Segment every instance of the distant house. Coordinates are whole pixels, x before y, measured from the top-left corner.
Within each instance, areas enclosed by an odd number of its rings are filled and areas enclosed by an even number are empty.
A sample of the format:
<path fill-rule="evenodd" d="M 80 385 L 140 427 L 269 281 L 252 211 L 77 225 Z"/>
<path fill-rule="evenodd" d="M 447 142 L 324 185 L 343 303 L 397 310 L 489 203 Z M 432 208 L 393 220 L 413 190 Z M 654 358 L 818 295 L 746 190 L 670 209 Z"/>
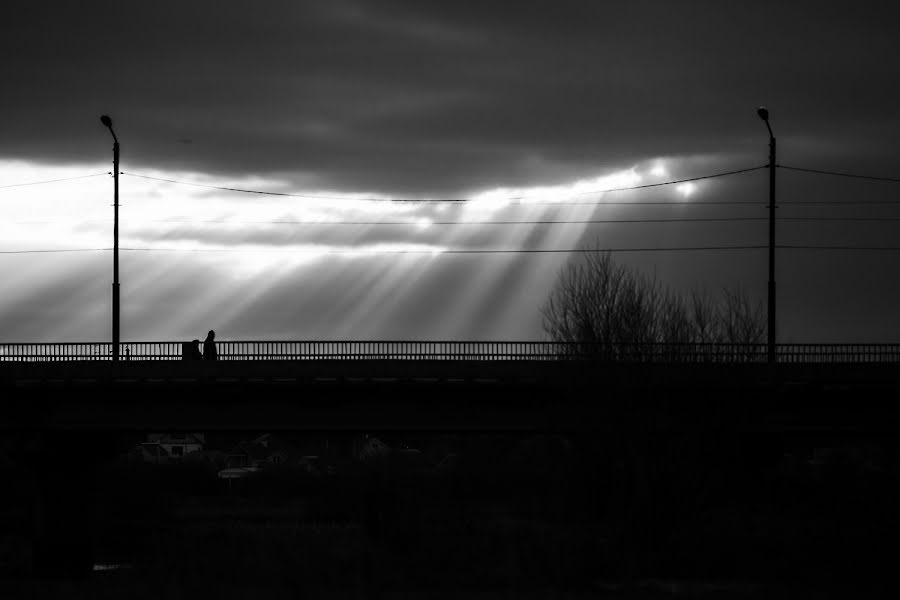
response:
<path fill-rule="evenodd" d="M 265 434 L 251 441 L 242 441 L 229 451 L 225 460 L 225 468 L 219 471 L 219 477 L 225 479 L 241 478 L 268 466 L 298 463 L 300 458 L 299 453 L 291 444 L 279 436 L 271 434 Z"/>
<path fill-rule="evenodd" d="M 128 460 L 156 464 L 168 464 L 181 462 L 183 457 L 191 453 L 204 451 L 205 437 L 204 433 L 152 433 L 147 435 L 147 441 L 139 444 L 128 452 Z"/>
<path fill-rule="evenodd" d="M 295 440 L 297 452 L 300 462 L 317 462 L 326 465 L 333 465 L 350 458 L 352 441 L 341 439 L 337 440 L 331 439 L 331 436 L 320 434 L 305 434 Z M 304 457 L 312 460 L 304 461 Z"/>
<path fill-rule="evenodd" d="M 218 470 L 225 466 L 227 456 L 225 452 L 218 450 L 208 448 L 201 451 L 190 453 L 184 456 L 184 462 L 197 466 L 207 466 Z"/>
<path fill-rule="evenodd" d="M 354 454 L 357 459 L 364 461 L 387 456 L 391 451 L 390 447 L 385 443 L 376 437 L 367 437 L 359 443 Z"/>
<path fill-rule="evenodd" d="M 459 463 L 459 459 L 457 453 L 449 453 L 439 460 L 435 466 L 436 471 L 447 471 L 455 469 Z"/>
<path fill-rule="evenodd" d="M 138 445 L 129 452 L 129 460 L 140 462 L 155 464 L 168 464 L 172 461 L 169 453 L 159 444 L 155 442 L 146 442 Z"/>
<path fill-rule="evenodd" d="M 148 441 L 141 446 L 150 446 L 155 445 L 162 449 L 170 458 L 171 463 L 180 461 L 183 456 L 192 452 L 199 452 L 203 450 L 205 445 L 205 434 L 201 433 L 152 433 L 147 436 Z"/>
<path fill-rule="evenodd" d="M 330 473 L 334 473 L 334 467 L 325 463 L 320 455 L 305 455 L 300 457 L 297 464 L 304 470 L 309 473 L 315 474 Z"/>
<path fill-rule="evenodd" d="M 264 434 L 253 440 L 253 443 L 262 446 L 265 450 L 265 457 L 267 461 L 273 464 L 284 464 L 294 461 L 299 458 L 299 451 L 290 442 L 279 436 L 271 434 Z"/>

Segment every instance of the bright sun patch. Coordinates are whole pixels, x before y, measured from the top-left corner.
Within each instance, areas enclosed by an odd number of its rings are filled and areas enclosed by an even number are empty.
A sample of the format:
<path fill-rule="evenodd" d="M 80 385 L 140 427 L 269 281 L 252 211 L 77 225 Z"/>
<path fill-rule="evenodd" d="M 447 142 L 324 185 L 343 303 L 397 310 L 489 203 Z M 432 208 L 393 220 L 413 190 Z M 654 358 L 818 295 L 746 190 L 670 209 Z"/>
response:
<path fill-rule="evenodd" d="M 497 188 L 476 194 L 466 203 L 465 212 L 468 217 L 486 217 L 495 212 L 517 204 L 529 205 L 558 204 L 575 201 L 591 201 L 603 196 L 607 191 L 635 186 L 641 182 L 642 176 L 633 168 L 594 178 L 575 181 L 574 183 L 554 186 L 543 186 L 516 188 L 507 187 Z"/>
<path fill-rule="evenodd" d="M 200 173 L 144 171 L 148 176 L 188 182 L 194 185 L 182 186 L 163 181 L 125 175 L 121 179 L 120 246 L 142 250 L 169 250 L 178 253 L 227 253 L 243 273 L 261 272 L 285 265 L 310 265 L 327 256 L 366 257 L 404 248 L 435 255 L 450 249 L 517 248 L 534 229 L 528 226 L 501 229 L 437 227 L 435 221 L 475 222 L 509 219 L 541 219 L 558 204 L 585 204 L 572 210 L 587 217 L 591 207 L 633 196 L 612 192 L 641 185 L 649 176 L 652 183 L 670 174 L 666 163 L 656 158 L 646 164 L 566 184 L 528 187 L 500 187 L 483 191 L 460 203 L 392 202 L 388 195 L 332 192 L 328 190 L 302 191 L 307 197 L 247 195 L 202 186 L 217 185 L 253 190 L 296 191 L 284 180 L 255 177 L 220 181 Z M 7 249 L 58 248 L 107 248 L 111 247 L 111 176 L 58 185 L 4 189 L 6 216 L 0 228 Z M 0 173 L 7 182 L 79 175 L 82 169 L 54 167 L 0 161 Z M 698 187 L 689 181 L 674 188 L 682 198 L 692 197 Z M 568 245 L 583 232 L 560 228 L 561 245 Z M 555 240 L 555 231 L 546 239 Z"/>
<path fill-rule="evenodd" d="M 494 293 L 511 293 L 516 284 L 535 293 L 568 258 L 565 253 L 532 255 L 526 267 L 514 252 L 573 248 L 599 233 L 589 219 L 619 218 L 633 209 L 618 204 L 665 198 L 675 204 L 700 190 L 694 183 L 632 191 L 627 189 L 647 183 L 656 185 L 675 175 L 677 161 L 652 159 L 631 168 L 556 185 L 495 188 L 474 193 L 464 202 L 393 202 L 391 196 L 368 193 L 353 194 L 296 188 L 291 182 L 274 178 L 222 178 L 191 172 L 165 172 L 126 167 L 149 176 L 191 183 L 184 185 L 125 175 L 120 178 L 120 247 L 126 305 L 154 328 L 125 330 L 127 336 L 158 335 L 159 314 L 152 318 L 139 311 L 154 311 L 134 299 L 178 297 L 186 274 L 208 274 L 210 293 L 221 299 L 222 319 L 236 317 L 255 303 L 272 301 L 271 292 L 299 286 L 298 298 L 313 299 L 308 282 L 313 280 L 325 287 L 343 281 L 358 281 L 381 290 L 334 304 L 335 319 L 320 325 L 327 335 L 352 335 L 379 330 L 379 318 L 388 319 L 399 300 L 424 294 L 418 280 L 434 282 L 436 272 L 459 273 L 465 268 L 465 282 L 454 287 L 454 308 L 441 317 L 445 327 L 464 327 L 468 311 L 487 305 Z M 112 179 L 105 164 L 66 168 L 0 161 L 0 185 L 101 173 L 97 177 L 45 185 L 1 189 L 0 250 L 98 249 L 102 252 L 6 256 L 6 278 L 20 277 L 14 286 L 22 297 L 38 296 L 51 283 L 78 269 L 86 287 L 107 299 L 112 240 Z M 89 339 L 109 324 L 102 302 L 91 300 L 79 314 L 95 319 L 79 327 Z M 215 186 L 311 195 L 302 197 L 238 193 L 201 186 Z M 199 318 L 193 309 L 166 323 L 176 332 Z M 284 324 L 277 310 L 258 315 L 261 322 Z M 462 252 L 503 250 L 503 255 L 463 257 Z M 30 270 L 25 266 L 52 260 L 57 267 Z M 165 275 L 165 281 L 143 271 L 148 265 Z M 450 252 L 455 258 L 436 259 Z M 601 231 L 616 234 L 618 227 Z"/>
<path fill-rule="evenodd" d="M 676 188 L 676 190 L 682 197 L 687 198 L 694 194 L 696 190 L 697 186 L 692 182 L 688 182 L 678 185 Z"/>

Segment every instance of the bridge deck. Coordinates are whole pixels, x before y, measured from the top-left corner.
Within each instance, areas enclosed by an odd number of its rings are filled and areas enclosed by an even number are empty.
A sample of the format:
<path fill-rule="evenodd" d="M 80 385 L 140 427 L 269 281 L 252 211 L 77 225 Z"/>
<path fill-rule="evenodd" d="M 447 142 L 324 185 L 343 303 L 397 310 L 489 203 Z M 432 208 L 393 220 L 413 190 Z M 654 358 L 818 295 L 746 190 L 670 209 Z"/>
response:
<path fill-rule="evenodd" d="M 163 361 L 29 362 L 0 364 L 5 416 L 0 422 L 0 429 L 35 428 L 98 430 L 312 429 L 317 430 L 471 430 L 614 429 L 626 413 L 642 414 L 647 427 L 702 428 L 717 420 L 717 427 L 758 430 L 823 429 L 849 431 L 900 431 L 895 405 L 900 391 L 900 364 L 803 365 L 614 363 L 583 361 L 382 360 L 236 361 L 213 362 Z"/>
<path fill-rule="evenodd" d="M 497 361 L 524 360 L 528 361 L 599 360 L 615 362 L 690 363 L 768 363 L 769 359 L 767 344 L 701 343 L 585 343 L 508 341 L 216 341 L 219 360 L 412 360 Z M 900 363 L 900 344 L 778 344 L 775 348 L 775 362 L 780 364 L 863 363 Z M 0 343 L 0 362 L 40 362 L 111 361 L 112 343 Z M 190 357 L 190 343 L 166 341 L 162 342 L 129 342 L 119 345 L 122 360 L 180 360 Z"/>
<path fill-rule="evenodd" d="M 756 363 L 701 363 L 617 362 L 582 360 L 547 361 L 520 358 L 504 360 L 438 360 L 367 359 L 182 361 L 173 360 L 0 362 L 0 381 L 4 387 L 78 387 L 87 389 L 114 385 L 163 383 L 177 385 L 197 384 L 218 385 L 233 383 L 289 383 L 300 385 L 315 383 L 478 383 L 551 384 L 557 387 L 601 383 L 629 388 L 651 385 L 672 385 L 682 381 L 696 387 L 723 386 L 731 388 L 802 384 L 820 386 L 836 385 L 879 386 L 900 386 L 900 363 L 881 362 L 760 364 Z"/>

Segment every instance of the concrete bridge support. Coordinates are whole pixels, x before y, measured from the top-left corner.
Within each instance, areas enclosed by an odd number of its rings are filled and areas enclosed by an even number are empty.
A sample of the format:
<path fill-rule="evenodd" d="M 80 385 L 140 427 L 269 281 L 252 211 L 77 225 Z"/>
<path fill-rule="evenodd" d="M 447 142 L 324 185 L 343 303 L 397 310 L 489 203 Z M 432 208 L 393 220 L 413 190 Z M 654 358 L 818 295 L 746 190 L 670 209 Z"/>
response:
<path fill-rule="evenodd" d="M 67 578 L 87 576 L 92 570 L 94 562 L 94 472 L 86 473 L 82 469 L 74 470 L 70 467 L 60 467 L 48 465 L 36 477 L 35 523 L 32 560 L 33 573 L 39 578 Z"/>
<path fill-rule="evenodd" d="M 91 573 L 94 563 L 97 486 L 98 468 L 113 456 L 115 449 L 115 438 L 108 434 L 92 434 L 56 431 L 51 434 L 46 432 L 21 433 L 13 440 L 5 439 L 7 447 L 12 441 L 17 447 L 7 453 L 27 470 L 31 484 L 30 488 L 32 525 L 31 570 L 33 576 L 43 579 L 67 579 L 84 577 Z"/>

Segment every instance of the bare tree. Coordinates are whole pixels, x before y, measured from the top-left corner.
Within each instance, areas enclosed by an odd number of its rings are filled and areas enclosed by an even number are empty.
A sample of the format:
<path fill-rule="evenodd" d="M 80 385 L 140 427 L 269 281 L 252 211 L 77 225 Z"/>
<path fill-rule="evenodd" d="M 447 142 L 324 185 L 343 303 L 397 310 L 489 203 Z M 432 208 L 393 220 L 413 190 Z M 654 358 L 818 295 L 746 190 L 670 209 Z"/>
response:
<path fill-rule="evenodd" d="M 726 342 L 735 343 L 741 343 L 762 342 L 766 329 L 766 323 L 761 303 L 754 304 L 743 290 L 739 288 L 730 290 L 725 288 L 722 293 L 723 299 L 719 315 L 719 326 Z"/>
<path fill-rule="evenodd" d="M 665 352 L 692 352 L 701 344 L 721 344 L 744 345 L 762 343 L 765 331 L 765 320 L 761 303 L 755 302 L 741 289 L 723 289 L 720 298 L 716 299 L 706 292 L 696 289 L 684 297 L 656 280 L 614 262 L 609 252 L 599 248 L 586 254 L 583 262 L 570 264 L 561 271 L 555 288 L 541 309 L 545 332 L 551 340 L 578 343 L 608 358 L 620 358 L 641 351 L 651 344 L 661 345 Z"/>

